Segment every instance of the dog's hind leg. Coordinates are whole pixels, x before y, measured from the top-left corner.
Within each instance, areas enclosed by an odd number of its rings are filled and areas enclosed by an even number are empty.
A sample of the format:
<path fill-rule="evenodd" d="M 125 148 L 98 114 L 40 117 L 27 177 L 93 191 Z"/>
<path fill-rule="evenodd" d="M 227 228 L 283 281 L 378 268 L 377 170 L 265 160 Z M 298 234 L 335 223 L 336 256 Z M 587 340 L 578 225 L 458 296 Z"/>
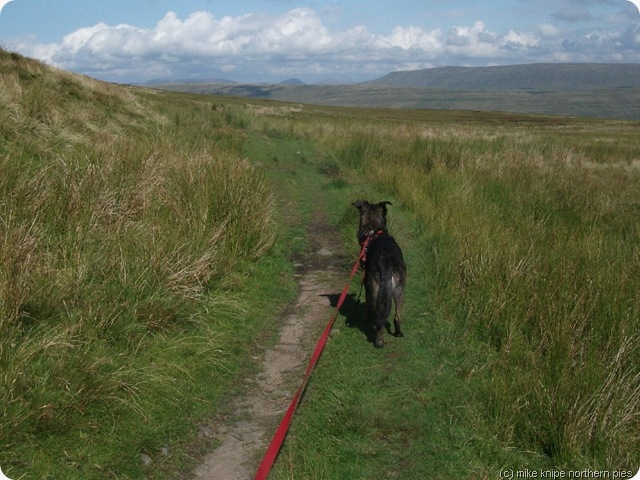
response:
<path fill-rule="evenodd" d="M 400 311 L 402 307 L 404 299 L 404 289 L 403 285 L 395 284 L 393 291 L 393 296 L 395 305 L 394 328 L 394 337 L 404 337 L 400 325 Z"/>
<path fill-rule="evenodd" d="M 375 317 L 378 293 L 379 291 L 379 283 L 376 281 L 372 281 L 365 284 L 365 293 L 366 297 L 365 310 L 365 321 L 368 322 L 373 321 Z"/>
<path fill-rule="evenodd" d="M 391 282 L 387 281 L 382 283 L 379 287 L 376 303 L 376 338 L 375 345 L 378 349 L 384 347 L 384 336 L 385 326 L 391 311 L 392 301 L 392 289 Z"/>
<path fill-rule="evenodd" d="M 399 308 L 397 304 L 396 303 L 394 322 L 394 336 L 397 337 L 403 337 L 404 335 L 401 329 L 400 324 L 400 319 Z"/>
<path fill-rule="evenodd" d="M 384 347 L 384 334 L 386 319 L 378 316 L 376 323 L 376 334 L 375 347 L 380 348 Z"/>

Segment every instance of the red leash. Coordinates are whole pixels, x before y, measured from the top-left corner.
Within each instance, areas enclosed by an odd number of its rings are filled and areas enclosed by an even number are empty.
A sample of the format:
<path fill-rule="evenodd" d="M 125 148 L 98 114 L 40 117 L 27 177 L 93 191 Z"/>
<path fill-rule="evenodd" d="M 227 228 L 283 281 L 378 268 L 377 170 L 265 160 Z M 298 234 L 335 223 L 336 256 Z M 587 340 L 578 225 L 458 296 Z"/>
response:
<path fill-rule="evenodd" d="M 300 402 L 300 398 L 305 390 L 318 360 L 325 346 L 338 313 L 347 295 L 351 280 L 357 272 L 359 266 L 360 260 L 364 257 L 370 237 L 366 237 L 359 255 L 352 269 L 349 279 L 342 292 L 337 303 L 336 310 L 322 334 L 316 346 L 311 358 L 301 385 L 292 400 L 265 454 L 254 480 L 264 480 L 268 477 L 277 456 L 280 451 L 295 412 Z"/>

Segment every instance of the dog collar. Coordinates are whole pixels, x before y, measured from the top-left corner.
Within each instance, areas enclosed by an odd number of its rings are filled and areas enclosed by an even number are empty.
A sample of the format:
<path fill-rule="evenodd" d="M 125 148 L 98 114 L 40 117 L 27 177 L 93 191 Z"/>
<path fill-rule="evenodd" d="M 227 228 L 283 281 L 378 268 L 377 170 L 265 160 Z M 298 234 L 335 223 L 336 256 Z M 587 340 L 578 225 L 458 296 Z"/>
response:
<path fill-rule="evenodd" d="M 370 230 L 366 233 L 364 235 L 365 237 L 369 237 L 371 239 L 378 237 L 384 233 L 384 229 L 383 231 L 380 227 L 378 230 Z M 361 242 L 359 243 L 365 243 L 363 242 L 365 241 Z"/>
<path fill-rule="evenodd" d="M 375 231 L 371 230 L 365 233 L 364 237 L 360 242 L 361 246 L 365 241 L 367 237 L 371 240 L 370 241 L 385 233 L 383 229 L 379 229 Z"/>

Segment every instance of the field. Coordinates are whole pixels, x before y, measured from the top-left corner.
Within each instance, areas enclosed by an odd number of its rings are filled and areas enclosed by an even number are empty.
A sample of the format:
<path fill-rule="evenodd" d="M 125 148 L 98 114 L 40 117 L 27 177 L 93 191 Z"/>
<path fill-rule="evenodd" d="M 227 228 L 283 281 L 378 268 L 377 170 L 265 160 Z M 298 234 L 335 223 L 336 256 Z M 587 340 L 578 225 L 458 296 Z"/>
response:
<path fill-rule="evenodd" d="M 193 448 L 198 423 L 222 410 L 255 367 L 250 358 L 275 341 L 273 326 L 295 294 L 294 261 L 305 253 L 301 241 L 319 201 L 338 232 L 336 248 L 352 252 L 356 215 L 350 203 L 357 198 L 393 201 L 390 226 L 406 253 L 409 272 L 404 340 L 392 339 L 383 351 L 375 350 L 363 334 L 357 314 L 345 311 L 307 392 L 272 478 L 499 478 L 501 470 L 529 469 L 637 471 L 640 459 L 640 123 L 463 111 L 353 109 L 172 93 L 110 85 L 50 69 L 20 56 L 0 52 L 0 446 L 0 467 L 11 478 L 188 478 L 203 452 Z"/>

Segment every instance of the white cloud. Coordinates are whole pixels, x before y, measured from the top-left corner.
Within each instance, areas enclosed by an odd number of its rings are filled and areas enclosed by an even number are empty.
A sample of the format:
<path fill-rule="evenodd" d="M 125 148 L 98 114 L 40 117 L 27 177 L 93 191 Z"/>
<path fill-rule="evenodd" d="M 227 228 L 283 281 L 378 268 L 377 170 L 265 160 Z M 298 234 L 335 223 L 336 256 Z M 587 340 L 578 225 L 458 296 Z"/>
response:
<path fill-rule="evenodd" d="M 409 26 L 411 27 L 396 27 L 388 37 L 381 36 L 378 40 L 378 45 L 382 47 L 398 47 L 405 50 L 414 49 L 419 49 L 426 53 L 436 54 L 443 50 L 444 45 L 441 31 L 437 29 L 428 32 L 419 27 Z"/>
<path fill-rule="evenodd" d="M 640 61 L 639 26 L 631 27 L 624 33 L 603 30 L 587 34 L 566 32 L 551 24 L 538 25 L 532 33 L 512 29 L 503 34 L 490 30 L 482 20 L 469 25 L 457 25 L 444 33 L 439 29 L 428 30 L 418 26 L 397 26 L 388 35 L 374 34 L 366 26 L 358 25 L 342 31 L 331 31 L 323 22 L 322 14 L 310 8 L 297 8 L 278 16 L 254 14 L 217 18 L 209 12 L 195 12 L 183 19 L 171 11 L 152 28 L 147 29 L 124 24 L 114 26 L 103 23 L 80 29 L 63 37 L 60 43 L 40 44 L 30 37 L 13 46 L 21 53 L 38 58 L 59 67 L 110 80 L 121 81 L 143 81 L 153 77 L 212 78 L 232 74 L 233 78 L 244 81 L 278 80 L 277 76 L 348 77 L 378 76 L 389 71 L 449 64 L 476 64 L 519 63 L 532 61 Z"/>
<path fill-rule="evenodd" d="M 449 34 L 447 40 L 447 49 L 452 55 L 463 57 L 470 58 L 485 57 L 483 58 L 500 56 L 500 51 L 501 41 L 497 33 L 486 30 L 484 22 L 478 21 L 471 27 L 460 26 L 453 28 Z"/>
<path fill-rule="evenodd" d="M 533 34 L 510 30 L 505 36 L 503 46 L 514 49 L 525 49 L 533 48 L 539 45 L 539 38 Z"/>

